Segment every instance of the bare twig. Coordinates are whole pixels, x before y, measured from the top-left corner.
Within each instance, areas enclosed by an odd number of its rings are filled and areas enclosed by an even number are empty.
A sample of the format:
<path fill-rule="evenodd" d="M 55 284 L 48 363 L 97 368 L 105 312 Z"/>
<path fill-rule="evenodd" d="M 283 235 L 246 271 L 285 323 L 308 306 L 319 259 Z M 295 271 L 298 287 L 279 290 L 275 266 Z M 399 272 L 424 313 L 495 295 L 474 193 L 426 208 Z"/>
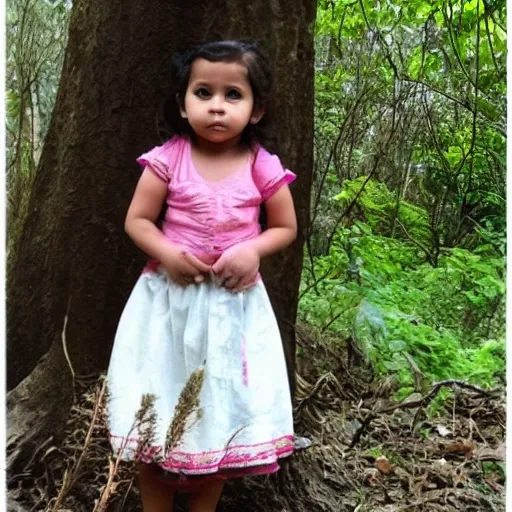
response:
<path fill-rule="evenodd" d="M 71 362 L 67 348 L 66 330 L 67 326 L 70 306 L 70 297 L 68 303 L 66 314 L 65 313 L 63 328 L 61 334 L 62 345 L 64 354 L 70 370 L 71 371 L 72 379 L 73 395 L 75 398 L 75 383 L 76 375 Z"/>
<path fill-rule="evenodd" d="M 357 443 L 369 425 L 371 421 L 380 415 L 389 413 L 399 409 L 419 408 L 414 418 L 412 427 L 415 425 L 418 413 L 422 407 L 426 405 L 432 401 L 443 387 L 452 387 L 457 386 L 474 391 L 479 394 L 489 396 L 495 394 L 497 390 L 486 390 L 480 387 L 463 381 L 453 379 L 449 379 L 432 384 L 432 388 L 428 394 L 416 400 L 407 401 L 403 401 L 392 406 L 372 411 L 364 418 L 360 426 L 354 434 L 349 448 L 353 448 Z"/>
<path fill-rule="evenodd" d="M 106 379 L 104 379 L 96 399 L 91 419 L 82 450 L 78 459 L 69 472 L 63 480 L 63 483 L 55 501 L 52 510 L 54 512 L 59 512 L 62 503 L 68 492 L 76 482 L 78 477 L 80 467 L 87 453 L 94 429 L 99 416 L 99 411 L 101 407 L 106 388 Z"/>

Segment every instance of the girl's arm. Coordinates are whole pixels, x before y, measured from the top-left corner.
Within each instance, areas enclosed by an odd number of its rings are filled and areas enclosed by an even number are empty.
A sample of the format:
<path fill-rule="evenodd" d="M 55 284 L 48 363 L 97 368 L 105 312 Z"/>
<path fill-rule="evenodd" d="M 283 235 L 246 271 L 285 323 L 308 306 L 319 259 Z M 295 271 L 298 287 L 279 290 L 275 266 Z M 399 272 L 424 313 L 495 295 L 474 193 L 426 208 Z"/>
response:
<path fill-rule="evenodd" d="M 161 261 L 164 254 L 168 252 L 170 246 L 170 242 L 166 240 L 163 234 L 155 224 L 164 202 L 167 192 L 167 184 L 159 178 L 152 172 L 144 172 L 139 180 L 125 219 L 125 231 L 139 248 L 151 257 Z"/>
<path fill-rule="evenodd" d="M 297 233 L 297 223 L 295 210 L 293 201 L 288 185 L 280 187 L 276 193 L 265 202 L 267 218 L 267 229 L 256 238 L 249 242 L 256 250 L 260 258 L 270 255 L 281 250 L 289 245 L 295 240 Z"/>
<path fill-rule="evenodd" d="M 144 172 L 140 178 L 126 216 L 125 223 L 125 230 L 137 246 L 150 256 L 161 262 L 167 269 L 174 280 L 180 284 L 186 284 L 194 280 L 200 283 L 203 279 L 201 273 L 208 272 L 211 268 L 189 253 L 184 257 L 183 248 L 167 240 L 162 232 L 155 224 L 167 194 L 167 184 L 159 178 L 152 172 Z"/>

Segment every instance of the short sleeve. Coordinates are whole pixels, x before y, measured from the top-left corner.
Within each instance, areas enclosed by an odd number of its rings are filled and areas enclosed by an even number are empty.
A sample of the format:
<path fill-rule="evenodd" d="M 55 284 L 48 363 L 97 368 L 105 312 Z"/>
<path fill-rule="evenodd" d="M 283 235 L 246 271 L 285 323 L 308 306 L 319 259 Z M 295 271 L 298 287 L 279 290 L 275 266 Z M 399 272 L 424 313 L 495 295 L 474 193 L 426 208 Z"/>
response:
<path fill-rule="evenodd" d="M 169 183 L 177 161 L 182 141 L 180 138 L 174 137 L 161 146 L 158 146 L 143 154 L 136 159 L 137 163 L 143 167 L 148 169 L 161 179 L 167 183 Z"/>
<path fill-rule="evenodd" d="M 263 201 L 265 201 L 274 195 L 280 187 L 291 183 L 296 179 L 296 175 L 287 169 L 284 169 L 278 157 L 269 153 L 264 148 L 260 147 L 257 152 L 253 166 L 253 178 L 254 182 L 261 194 Z"/>

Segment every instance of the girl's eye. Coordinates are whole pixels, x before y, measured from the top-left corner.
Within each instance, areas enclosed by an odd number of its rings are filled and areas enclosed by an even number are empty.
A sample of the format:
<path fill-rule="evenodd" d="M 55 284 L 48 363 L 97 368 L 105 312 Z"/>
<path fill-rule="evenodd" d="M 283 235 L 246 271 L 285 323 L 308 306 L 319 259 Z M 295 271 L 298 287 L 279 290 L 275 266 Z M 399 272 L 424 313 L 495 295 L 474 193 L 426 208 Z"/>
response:
<path fill-rule="evenodd" d="M 241 96 L 240 92 L 234 89 L 230 89 L 227 93 L 226 95 L 228 99 L 235 100 L 241 99 L 242 96 Z"/>
<path fill-rule="evenodd" d="M 195 95 L 200 98 L 202 99 L 206 99 L 210 98 L 211 95 L 209 91 L 205 88 L 200 88 L 195 91 Z"/>

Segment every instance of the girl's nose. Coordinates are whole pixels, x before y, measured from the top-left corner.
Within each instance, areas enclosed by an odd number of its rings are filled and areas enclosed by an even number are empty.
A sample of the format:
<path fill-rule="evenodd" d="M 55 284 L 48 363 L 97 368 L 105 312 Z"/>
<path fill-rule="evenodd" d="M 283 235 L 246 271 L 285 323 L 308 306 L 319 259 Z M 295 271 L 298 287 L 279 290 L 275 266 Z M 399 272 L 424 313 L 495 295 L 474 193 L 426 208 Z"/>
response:
<path fill-rule="evenodd" d="M 213 96 L 210 101 L 209 110 L 213 113 L 222 113 L 224 112 L 223 99 L 217 96 Z"/>

